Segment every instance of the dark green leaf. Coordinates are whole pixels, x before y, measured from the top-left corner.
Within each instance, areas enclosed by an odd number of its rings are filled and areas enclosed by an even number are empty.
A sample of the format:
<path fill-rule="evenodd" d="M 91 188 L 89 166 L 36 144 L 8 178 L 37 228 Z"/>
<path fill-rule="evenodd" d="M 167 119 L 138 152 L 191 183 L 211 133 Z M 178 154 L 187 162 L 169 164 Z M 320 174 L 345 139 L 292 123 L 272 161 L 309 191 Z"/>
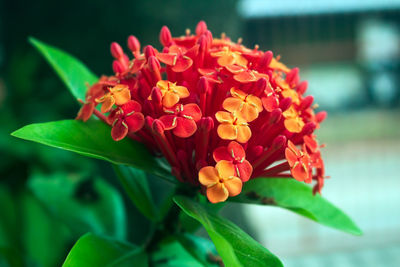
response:
<path fill-rule="evenodd" d="M 38 50 L 46 59 L 49 63 L 55 70 L 60 77 L 67 86 L 75 98 L 84 100 L 87 89 L 87 84 L 91 84 L 95 83 L 98 79 L 86 66 L 77 59 L 67 53 L 60 50 L 54 47 L 48 45 L 32 37 L 28 39 L 34 47 L 35 46 Z"/>
<path fill-rule="evenodd" d="M 110 132 L 110 127 L 99 121 L 91 120 L 85 123 L 80 121 L 72 120 L 59 121 L 44 123 L 32 124 L 24 127 L 12 133 L 13 136 L 51 146 L 75 152 L 83 155 L 108 161 L 117 164 L 122 164 L 131 165 L 135 167 L 163 177 L 171 177 L 170 173 L 151 155 L 144 145 L 127 138 L 118 142 L 114 141 L 111 137 Z"/>
<path fill-rule="evenodd" d="M 141 249 L 136 247 L 133 245 L 117 241 L 109 238 L 103 237 L 88 233 L 79 239 L 73 247 L 67 257 L 62 267 L 87 267 L 110 266 L 147 266 L 147 256 Z M 128 259 L 133 261 L 127 262 Z"/>
<path fill-rule="evenodd" d="M 207 211 L 202 205 L 186 197 L 178 196 L 173 199 L 182 209 L 187 214 L 197 220 L 203 225 L 214 243 L 219 254 L 222 258 L 226 266 L 282 266 L 282 264 L 278 258 L 244 232 L 241 229 L 231 222 L 217 215 Z"/>
<path fill-rule="evenodd" d="M 116 173 L 120 181 L 128 195 L 139 211 L 149 219 L 153 221 L 157 221 L 157 216 L 155 206 L 152 198 L 147 179 L 146 173 L 136 168 L 119 165 L 113 165 Z"/>
<path fill-rule="evenodd" d="M 203 265 L 187 252 L 183 246 L 174 238 L 170 237 L 158 243 L 158 248 L 152 253 L 151 258 L 152 266 L 163 267 L 189 266 L 192 267 L 203 267 Z"/>
<path fill-rule="evenodd" d="M 38 174 L 33 175 L 29 180 L 29 187 L 35 195 L 53 215 L 75 232 L 80 235 L 90 231 L 99 234 L 104 234 L 112 236 L 119 239 L 125 238 L 126 231 L 126 227 L 125 223 L 126 219 L 124 204 L 119 192 L 106 183 L 101 179 L 88 178 L 81 176 L 60 173 L 49 176 Z"/>
<path fill-rule="evenodd" d="M 186 249 L 192 256 L 205 266 L 219 266 L 221 259 L 218 255 L 215 247 L 213 243 L 208 240 L 194 235 L 189 233 L 185 233 L 177 235 L 177 240 L 181 243 L 182 247 Z"/>
<path fill-rule="evenodd" d="M 358 227 L 346 214 L 319 195 L 313 195 L 310 187 L 294 180 L 274 178 L 257 178 L 245 183 L 242 193 L 238 196 L 229 200 L 242 203 L 247 203 L 269 205 L 274 205 L 288 209 L 324 225 L 328 226 L 356 235 L 362 234 L 362 232 Z"/>

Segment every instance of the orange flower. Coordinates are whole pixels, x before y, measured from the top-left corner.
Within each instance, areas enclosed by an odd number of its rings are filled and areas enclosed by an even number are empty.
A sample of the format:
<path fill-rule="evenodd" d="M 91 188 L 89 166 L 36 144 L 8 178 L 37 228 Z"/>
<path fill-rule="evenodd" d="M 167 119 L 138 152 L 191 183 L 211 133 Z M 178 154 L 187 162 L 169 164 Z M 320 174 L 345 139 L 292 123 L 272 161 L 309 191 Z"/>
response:
<path fill-rule="evenodd" d="M 106 113 L 106 112 L 110 111 L 114 104 L 120 106 L 128 102 L 131 98 L 130 91 L 128 86 L 123 84 L 119 84 L 111 88 L 108 88 L 109 92 L 105 94 L 105 95 L 99 98 L 95 98 L 97 103 L 102 103 L 101 110 L 102 113 Z"/>
<path fill-rule="evenodd" d="M 229 196 L 236 196 L 241 192 L 242 188 L 242 182 L 239 178 L 235 176 L 235 169 L 233 163 L 225 160 L 222 160 L 217 163 L 215 167 L 209 166 L 203 167 L 199 172 L 199 182 L 203 185 L 207 187 L 206 193 L 208 198 L 210 202 L 215 203 L 222 202 L 226 200 Z"/>
<path fill-rule="evenodd" d="M 225 67 L 228 71 L 234 74 L 233 78 L 237 81 L 241 83 L 246 83 L 255 82 L 259 80 L 260 78 L 264 78 L 269 79 L 268 75 L 260 73 L 255 70 L 251 70 L 246 68 L 246 67 L 235 65 L 229 65 Z"/>
<path fill-rule="evenodd" d="M 257 97 L 253 95 L 244 93 L 243 91 L 235 89 L 236 88 L 231 88 L 230 92 L 233 97 L 226 98 L 223 103 L 223 108 L 228 111 L 233 113 L 239 117 L 244 119 L 246 122 L 250 122 L 256 119 L 260 113 L 263 109 L 261 100 Z"/>
<path fill-rule="evenodd" d="M 159 88 L 162 94 L 163 99 L 162 100 L 163 106 L 170 108 L 172 107 L 179 102 L 180 98 L 185 98 L 189 96 L 190 94 L 187 88 L 183 86 L 178 86 L 174 83 L 173 83 L 169 81 L 161 80 L 159 81 L 158 81 L 156 86 Z"/>
<path fill-rule="evenodd" d="M 285 150 L 285 155 L 291 169 L 291 173 L 294 178 L 299 181 L 311 182 L 312 177 L 312 175 L 310 167 L 311 160 L 310 162 L 310 157 L 306 151 L 305 146 L 303 146 L 303 151 L 299 150 L 289 139 L 288 143 L 288 147 Z"/>
<path fill-rule="evenodd" d="M 217 128 L 217 132 L 220 138 L 227 140 L 236 140 L 241 143 L 246 143 L 250 139 L 251 135 L 251 131 L 249 127 L 247 122 L 243 119 L 237 117 L 231 113 L 223 111 L 220 111 L 215 114 L 217 121 L 221 123 Z"/>
<path fill-rule="evenodd" d="M 293 105 L 289 108 L 289 109 L 282 113 L 285 119 L 284 124 L 286 129 L 291 132 L 296 133 L 300 133 L 302 130 L 305 124 L 299 114 L 295 109 Z"/>
<path fill-rule="evenodd" d="M 221 66 L 226 66 L 235 64 L 243 66 L 246 66 L 248 62 L 247 59 L 242 56 L 240 52 L 236 51 L 231 51 L 229 47 L 225 46 L 221 51 L 211 53 L 212 58 L 213 57 L 218 57 L 217 63 Z"/>

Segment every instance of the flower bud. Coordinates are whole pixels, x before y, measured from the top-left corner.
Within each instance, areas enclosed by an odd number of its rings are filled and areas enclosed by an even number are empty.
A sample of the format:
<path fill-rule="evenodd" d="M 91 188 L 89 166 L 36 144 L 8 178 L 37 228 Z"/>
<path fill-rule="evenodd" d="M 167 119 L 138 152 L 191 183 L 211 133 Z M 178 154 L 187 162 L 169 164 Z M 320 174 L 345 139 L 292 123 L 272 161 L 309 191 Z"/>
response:
<path fill-rule="evenodd" d="M 127 45 L 128 43 L 128 48 L 134 53 L 140 52 L 140 43 L 136 37 L 132 35 L 131 34 L 128 38 Z"/>
<path fill-rule="evenodd" d="M 196 29 L 195 31 L 197 36 L 201 36 L 200 35 L 207 31 L 207 26 L 205 22 L 203 21 L 201 21 L 197 24 Z"/>
<path fill-rule="evenodd" d="M 123 57 L 124 53 L 122 48 L 118 43 L 114 42 L 111 45 L 110 50 L 112 55 L 115 59 L 119 59 Z"/>
<path fill-rule="evenodd" d="M 292 103 L 292 99 L 289 97 L 285 97 L 287 98 L 282 99 L 280 103 L 280 108 L 282 111 L 283 112 L 285 111 L 289 108 Z"/>
<path fill-rule="evenodd" d="M 172 42 L 172 38 L 171 33 L 168 27 L 167 26 L 163 26 L 160 32 L 160 36 L 159 37 L 160 41 L 163 46 L 170 46 Z"/>

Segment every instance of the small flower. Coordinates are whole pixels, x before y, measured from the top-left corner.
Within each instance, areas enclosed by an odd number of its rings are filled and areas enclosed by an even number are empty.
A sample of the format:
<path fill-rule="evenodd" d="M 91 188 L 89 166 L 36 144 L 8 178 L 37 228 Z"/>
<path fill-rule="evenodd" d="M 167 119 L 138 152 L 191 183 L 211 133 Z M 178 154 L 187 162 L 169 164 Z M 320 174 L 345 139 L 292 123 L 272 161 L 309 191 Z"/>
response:
<path fill-rule="evenodd" d="M 232 197 L 237 195 L 241 192 L 242 186 L 242 182 L 239 178 L 235 176 L 235 171 L 231 163 L 224 160 L 222 160 L 217 163 L 215 167 L 209 166 L 203 167 L 199 172 L 199 182 L 204 186 L 206 186 L 206 191 L 207 197 L 210 202 L 214 203 L 223 202 L 230 196 Z"/>
<path fill-rule="evenodd" d="M 163 63 L 167 64 L 167 65 L 171 66 L 171 69 L 176 72 L 183 72 L 185 71 L 192 66 L 193 62 L 193 60 L 188 56 L 193 54 L 197 54 L 198 46 L 193 48 L 193 49 L 186 51 L 182 48 L 178 46 L 174 45 L 173 45 L 169 47 L 168 53 L 157 53 L 156 57 Z"/>
<path fill-rule="evenodd" d="M 241 54 L 240 52 L 236 51 L 232 51 L 229 47 L 225 46 L 221 51 L 211 53 L 212 58 L 213 57 L 218 57 L 217 61 L 220 66 L 226 66 L 235 64 L 243 66 L 246 66 L 248 62 Z"/>
<path fill-rule="evenodd" d="M 223 103 L 223 108 L 228 111 L 233 113 L 239 117 L 243 118 L 245 121 L 250 122 L 256 119 L 258 115 L 263 109 L 261 100 L 257 97 L 253 95 L 244 93 L 243 91 L 233 88 L 230 90 L 232 97 L 226 98 Z"/>
<path fill-rule="evenodd" d="M 199 107 L 195 104 L 188 104 L 184 105 L 180 104 L 175 107 L 176 108 L 170 109 L 165 109 L 164 112 L 172 115 L 164 115 L 158 119 L 164 124 L 166 130 L 173 130 L 174 135 L 182 138 L 186 138 L 192 136 L 196 132 L 197 128 L 196 122 L 200 120 L 202 115 Z"/>
<path fill-rule="evenodd" d="M 275 109 L 279 107 L 279 100 L 278 96 L 275 91 L 272 87 L 270 83 L 268 81 L 266 89 L 264 91 L 264 95 L 261 99 L 263 106 L 268 112 L 272 112 Z"/>
<path fill-rule="evenodd" d="M 217 129 L 218 136 L 223 139 L 228 140 L 236 140 L 241 143 L 246 143 L 250 138 L 252 133 L 248 125 L 247 121 L 232 114 L 231 112 L 220 111 L 215 114 L 217 120 L 220 124 Z"/>
<path fill-rule="evenodd" d="M 97 103 L 102 103 L 101 112 L 105 113 L 111 110 L 114 104 L 120 106 L 128 102 L 131 98 L 129 87 L 127 85 L 119 84 L 111 88 L 108 88 L 109 92 L 107 93 L 103 96 L 99 98 L 95 98 Z"/>
<path fill-rule="evenodd" d="M 189 96 L 190 94 L 187 88 L 183 86 L 179 86 L 174 83 L 173 83 L 169 81 L 162 80 L 158 81 L 156 86 L 161 90 L 162 96 L 163 97 L 162 102 L 164 107 L 170 108 L 177 104 L 181 98 L 185 98 Z"/>
<path fill-rule="evenodd" d="M 285 118 L 284 124 L 286 129 L 290 132 L 295 133 L 300 133 L 305 125 L 302 119 L 299 115 L 299 114 L 296 110 L 293 105 L 289 108 L 289 109 L 282 113 Z"/>
<path fill-rule="evenodd" d="M 291 141 L 288 141 L 288 146 L 285 150 L 285 155 L 291 169 L 291 173 L 296 180 L 300 181 L 311 182 L 312 177 L 311 179 L 310 161 L 310 157 L 306 151 L 304 146 L 302 151 L 297 148 Z"/>
<path fill-rule="evenodd" d="M 216 148 L 213 153 L 213 157 L 216 162 L 223 160 L 230 162 L 232 164 L 235 171 L 235 175 L 240 178 L 244 182 L 249 180 L 253 170 L 252 166 L 249 161 L 246 160 L 246 155 L 245 151 L 242 146 L 238 143 L 233 141 L 228 144 L 227 148 L 224 146 Z"/>
<path fill-rule="evenodd" d="M 237 81 L 241 83 L 246 83 L 255 82 L 259 80 L 261 78 L 268 78 L 268 75 L 262 74 L 258 72 L 255 70 L 251 70 L 245 67 L 236 65 L 229 65 L 225 67 L 228 71 L 234 74 L 233 78 Z"/>
<path fill-rule="evenodd" d="M 111 134 L 112 138 L 116 141 L 122 140 L 129 132 L 134 133 L 138 131 L 143 127 L 144 123 L 144 117 L 141 112 L 141 106 L 137 101 L 131 100 L 113 111 L 109 115 L 108 119 L 112 126 Z"/>

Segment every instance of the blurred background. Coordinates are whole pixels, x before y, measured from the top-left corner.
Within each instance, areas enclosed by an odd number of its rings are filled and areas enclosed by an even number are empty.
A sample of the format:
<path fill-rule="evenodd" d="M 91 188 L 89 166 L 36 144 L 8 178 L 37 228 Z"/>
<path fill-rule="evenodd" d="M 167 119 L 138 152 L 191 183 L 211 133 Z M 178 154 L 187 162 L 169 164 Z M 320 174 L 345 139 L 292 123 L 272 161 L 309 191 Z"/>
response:
<path fill-rule="evenodd" d="M 97 74 L 110 74 L 112 58 L 109 52 L 109 45 L 113 40 L 125 44 L 128 35 L 135 34 L 143 44 L 152 44 L 159 49 L 158 35 L 161 27 L 166 24 L 175 36 L 184 34 L 186 28 L 193 29 L 199 20 L 205 20 L 215 37 L 224 32 L 234 40 L 242 36 L 244 45 L 253 46 L 257 44 L 264 50 L 271 50 L 290 67 L 299 66 L 302 79 L 309 81 L 309 94 L 313 94 L 319 106 L 330 114 L 318 132 L 320 142 L 327 144 L 323 152 L 328 178 L 322 195 L 350 214 L 364 232 L 363 237 L 353 237 L 314 223 L 282 209 L 232 204 L 226 206 L 223 212 L 274 253 L 288 266 L 400 266 L 400 0 L 291 0 L 269 1 L 258 0 L 148 1 L 52 1 L 48 0 L 26 1 L 0 0 L 0 262 L 0 266 L 59 266 L 78 237 L 88 231 L 107 234 L 122 240 L 141 242 L 144 238 L 149 225 L 124 196 L 109 164 L 67 152 L 11 138 L 9 133 L 29 123 L 75 118 L 79 106 L 59 79 L 37 52 L 26 42 L 29 35 L 67 51 L 80 59 Z M 164 184 L 153 180 L 151 185 L 157 196 L 163 194 Z"/>

